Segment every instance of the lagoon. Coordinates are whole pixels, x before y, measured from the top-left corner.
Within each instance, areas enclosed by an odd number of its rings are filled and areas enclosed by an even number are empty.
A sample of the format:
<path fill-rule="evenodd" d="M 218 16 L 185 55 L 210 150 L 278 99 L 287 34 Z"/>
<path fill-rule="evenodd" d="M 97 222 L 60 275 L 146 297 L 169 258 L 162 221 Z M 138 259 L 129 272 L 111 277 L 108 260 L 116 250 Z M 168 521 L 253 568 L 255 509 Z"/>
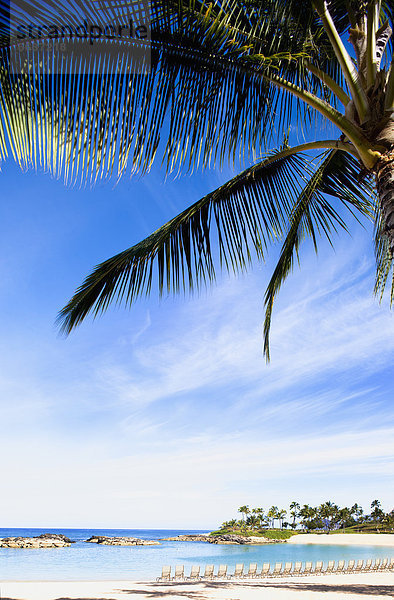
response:
<path fill-rule="evenodd" d="M 63 533 L 76 542 L 68 548 L 50 549 L 0 549 L 0 580 L 83 581 L 124 580 L 134 580 L 147 581 L 155 579 L 161 572 L 162 564 L 184 564 L 187 574 L 192 564 L 199 565 L 203 568 L 207 563 L 218 565 L 223 563 L 228 565 L 231 573 L 236 563 L 245 563 L 256 562 L 260 565 L 264 562 L 285 562 L 327 560 L 381 558 L 394 556 L 394 548 L 376 546 L 310 545 L 302 545 L 283 543 L 258 546 L 218 545 L 199 542 L 176 542 L 164 541 L 158 546 L 134 546 L 130 547 L 104 546 L 83 542 L 93 535 L 120 536 L 128 536 L 155 540 L 187 533 L 204 533 L 209 530 L 108 529 L 0 529 L 0 537 L 20 536 L 31 537 L 45 532 L 52 533 Z"/>

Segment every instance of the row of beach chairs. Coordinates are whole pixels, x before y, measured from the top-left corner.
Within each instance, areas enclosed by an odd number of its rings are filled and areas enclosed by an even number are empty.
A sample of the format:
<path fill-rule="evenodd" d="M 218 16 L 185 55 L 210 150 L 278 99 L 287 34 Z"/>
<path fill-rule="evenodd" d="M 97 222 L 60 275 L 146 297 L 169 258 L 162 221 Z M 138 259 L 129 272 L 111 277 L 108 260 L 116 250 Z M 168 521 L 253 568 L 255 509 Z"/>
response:
<path fill-rule="evenodd" d="M 270 563 L 264 563 L 259 571 L 257 563 L 251 563 L 248 570 L 244 572 L 244 564 L 236 564 L 234 573 L 229 574 L 227 565 L 219 565 L 217 572 L 214 572 L 214 565 L 206 565 L 204 573 L 200 575 L 200 566 L 192 566 L 189 576 L 185 576 L 184 565 L 176 565 L 174 576 L 171 572 L 171 566 L 163 566 L 161 577 L 157 577 L 157 581 L 193 580 L 216 579 L 236 579 L 270 577 L 312 575 L 336 573 L 352 573 L 386 571 L 394 571 L 394 558 L 386 558 L 382 559 L 353 560 L 349 560 L 347 564 L 345 560 L 339 560 L 337 564 L 333 560 L 328 562 L 324 568 L 323 561 L 317 561 L 315 564 L 311 562 L 296 562 L 279 563 L 275 563 L 272 569 Z"/>

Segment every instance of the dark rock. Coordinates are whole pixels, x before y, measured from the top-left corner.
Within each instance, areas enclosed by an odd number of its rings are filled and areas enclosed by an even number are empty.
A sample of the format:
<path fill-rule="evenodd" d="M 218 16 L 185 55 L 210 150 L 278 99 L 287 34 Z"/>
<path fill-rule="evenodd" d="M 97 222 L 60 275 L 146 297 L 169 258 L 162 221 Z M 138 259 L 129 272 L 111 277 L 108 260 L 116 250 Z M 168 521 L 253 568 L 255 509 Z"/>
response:
<path fill-rule="evenodd" d="M 159 541 L 147 540 L 143 540 L 138 538 L 128 537 L 121 537 L 99 536 L 93 536 L 85 541 L 89 543 L 96 543 L 102 545 L 130 546 L 145 545 L 160 545 Z"/>
<path fill-rule="evenodd" d="M 169 541 L 184 541 L 205 542 L 209 542 L 210 540 L 208 536 L 210 535 L 208 534 L 185 534 L 183 535 L 179 535 L 174 537 L 162 538 L 162 540 Z"/>
<path fill-rule="evenodd" d="M 34 537 L 36 537 L 36 539 L 41 539 L 43 538 L 48 539 L 61 540 L 67 543 L 75 543 L 75 541 L 71 540 L 66 536 L 64 534 L 44 533 Z"/>

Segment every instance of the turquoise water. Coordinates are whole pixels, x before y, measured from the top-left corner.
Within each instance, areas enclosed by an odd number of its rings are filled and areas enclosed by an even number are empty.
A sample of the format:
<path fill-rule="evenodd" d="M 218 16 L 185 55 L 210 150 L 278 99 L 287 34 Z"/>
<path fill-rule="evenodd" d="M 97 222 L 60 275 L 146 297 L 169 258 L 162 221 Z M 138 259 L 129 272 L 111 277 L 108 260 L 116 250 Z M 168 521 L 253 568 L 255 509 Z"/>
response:
<path fill-rule="evenodd" d="M 258 546 L 217 545 L 195 542 L 162 542 L 161 546 L 118 547 L 84 543 L 91 535 L 129 536 L 155 540 L 185 533 L 201 533 L 193 530 L 174 530 L 66 529 L 0 529 L 0 537 L 19 536 L 35 536 L 45 532 L 56 533 L 63 533 L 76 542 L 68 548 L 50 549 L 0 549 L 0 580 L 109 580 L 114 579 L 137 580 L 151 580 L 160 575 L 162 565 L 184 564 L 186 573 L 189 573 L 191 565 L 196 564 L 204 568 L 205 564 L 228 564 L 230 573 L 236 563 L 244 563 L 247 567 L 250 562 L 256 562 L 261 566 L 263 562 L 305 561 L 353 559 L 381 558 L 394 556 L 394 550 L 376 546 L 341 546 L 277 544 Z"/>

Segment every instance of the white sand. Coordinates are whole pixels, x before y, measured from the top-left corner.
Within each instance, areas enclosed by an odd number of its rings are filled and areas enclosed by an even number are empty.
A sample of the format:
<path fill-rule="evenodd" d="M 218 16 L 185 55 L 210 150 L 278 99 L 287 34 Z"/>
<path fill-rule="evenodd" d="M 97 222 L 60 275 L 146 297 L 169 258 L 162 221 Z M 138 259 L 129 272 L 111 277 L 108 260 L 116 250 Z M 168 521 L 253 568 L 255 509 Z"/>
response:
<path fill-rule="evenodd" d="M 394 534 L 299 534 L 292 537 L 288 540 L 288 543 L 295 544 L 324 544 L 345 545 L 382 546 L 393 547 L 393 557 L 394 555 Z"/>
<path fill-rule="evenodd" d="M 142 600 L 146 599 L 197 600 L 345 600 L 365 600 L 366 596 L 373 596 L 374 600 L 385 600 L 389 597 L 394 597 L 394 573 L 383 573 L 317 576 L 258 580 L 251 580 L 240 583 L 228 581 L 212 581 L 193 583 L 146 583 L 125 581 L 89 582 L 0 582 L 1 600 Z"/>

